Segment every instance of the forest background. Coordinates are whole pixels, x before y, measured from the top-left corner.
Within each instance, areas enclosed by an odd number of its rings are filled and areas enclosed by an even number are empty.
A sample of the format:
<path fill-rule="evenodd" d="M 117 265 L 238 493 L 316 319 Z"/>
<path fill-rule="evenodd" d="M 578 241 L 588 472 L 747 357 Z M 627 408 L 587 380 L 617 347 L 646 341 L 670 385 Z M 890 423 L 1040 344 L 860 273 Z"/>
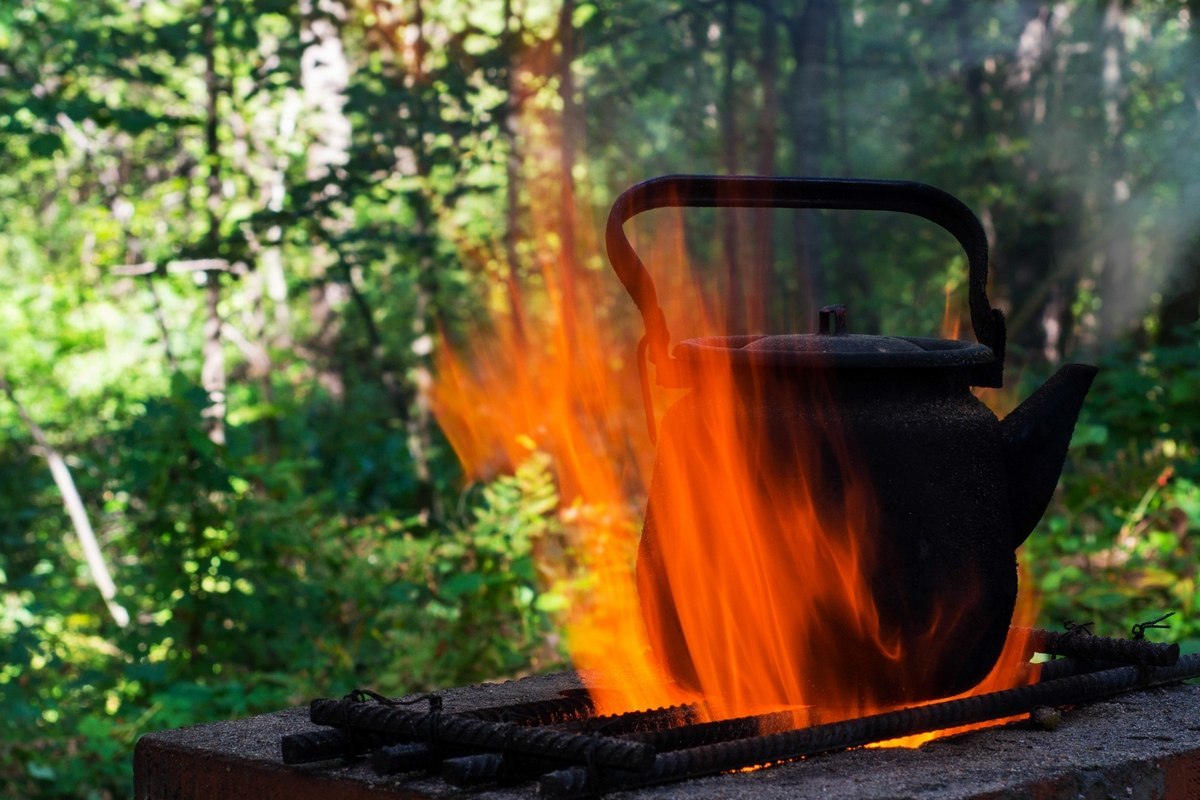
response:
<path fill-rule="evenodd" d="M 1163 0 L 968 3 L 964 0 L 627 0 L 6 0 L 0 11 L 0 796 L 128 796 L 132 743 L 141 732 L 282 707 L 363 684 L 391 693 L 562 667 L 566 657 L 558 620 L 570 610 L 581 509 L 535 424 L 464 470 L 444 432 L 447 369 L 519 375 L 578 359 L 574 309 L 586 302 L 594 329 L 618 331 L 600 362 L 642 412 L 628 334 L 637 323 L 604 258 L 598 232 L 613 198 L 636 180 L 671 172 L 849 176 L 925 180 L 957 194 L 982 218 L 992 244 L 992 297 L 1009 315 L 1011 398 L 1022 396 L 1065 358 L 1103 366 L 1077 429 L 1061 488 L 1023 557 L 1048 625 L 1089 620 L 1107 634 L 1173 609 L 1167 639 L 1200 639 L 1197 557 L 1200 401 L 1200 3 Z M 932 335 L 963 306 L 964 260 L 936 229 L 877 215 L 694 213 L 677 226 L 692 263 L 714 265 L 710 297 L 761 302 L 775 329 L 808 330 L 817 304 L 847 302 L 856 331 Z M 726 265 L 751 260 L 773 288 L 754 297 Z"/>

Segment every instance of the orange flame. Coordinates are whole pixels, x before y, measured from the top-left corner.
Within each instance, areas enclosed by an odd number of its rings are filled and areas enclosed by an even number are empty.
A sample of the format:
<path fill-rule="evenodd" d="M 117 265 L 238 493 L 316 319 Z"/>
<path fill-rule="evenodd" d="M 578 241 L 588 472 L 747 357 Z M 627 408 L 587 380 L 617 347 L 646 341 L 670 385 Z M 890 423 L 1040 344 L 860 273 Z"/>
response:
<path fill-rule="evenodd" d="M 630 327 L 607 318 L 607 310 L 618 307 L 608 282 L 581 280 L 570 289 L 576 304 L 566 306 L 556 263 L 542 264 L 542 292 L 515 296 L 517 307 L 495 316 L 488 331 L 479 331 L 461 353 L 445 341 L 439 351 L 432 400 L 438 420 L 469 475 L 481 479 L 516 465 L 535 448 L 552 455 L 562 500 L 562 522 L 575 537 L 573 550 L 585 579 L 571 582 L 562 564 L 542 564 L 542 574 L 571 596 L 570 609 L 563 622 L 573 663 L 586 676 L 600 712 L 613 713 L 693 701 L 695 696 L 673 685 L 651 656 L 632 574 L 639 532 L 639 515 L 652 449 L 645 437 L 640 399 L 629 381 L 635 344 Z M 525 316 L 524 308 L 541 304 L 542 314 Z"/>
<path fill-rule="evenodd" d="M 1020 379 L 1011 375 L 1006 379 L 1004 387 L 998 388 L 974 387 L 972 391 L 991 411 L 1002 417 L 1017 407 L 1019 398 L 1018 394 Z M 940 327 L 940 337 L 947 339 L 958 339 L 964 326 L 963 311 L 960 299 L 956 299 L 956 286 L 952 283 L 947 283 L 944 287 L 944 308 L 943 317 Z"/>
<path fill-rule="evenodd" d="M 1018 595 L 1012 625 L 999 658 L 985 679 L 967 692 L 944 700 L 955 699 L 1004 690 L 1037 681 L 1040 674 L 1040 665 L 1028 661 L 1030 654 L 1029 636 L 1038 613 L 1038 604 L 1035 592 L 1023 589 Z M 915 748 L 934 739 L 1005 724 L 1018 720 L 1020 716 L 1002 718 L 879 742 L 869 746 Z M 1031 584 L 1023 562 L 1021 568 L 1021 587 Z"/>
<path fill-rule="evenodd" d="M 827 426 L 819 436 L 804 423 L 791 428 L 788 448 L 756 435 L 745 410 L 780 388 L 763 375 L 736 381 L 728 361 L 708 362 L 697 376 L 714 402 L 698 408 L 693 397 L 659 389 L 654 395 L 663 429 L 651 486 L 652 449 L 646 436 L 633 358 L 639 333 L 614 277 L 561 272 L 559 263 L 542 262 L 540 293 L 514 293 L 510 306 L 461 349 L 443 341 L 432 398 L 439 422 L 470 475 L 483 478 L 516 464 L 534 448 L 552 455 L 562 496 L 562 522 L 572 533 L 584 580 L 571 584 L 561 564 L 544 564 L 542 573 L 574 593 L 563 621 L 570 653 L 604 714 L 685 702 L 699 703 L 713 719 L 789 708 L 798 726 L 887 709 L 890 695 L 877 687 L 889 680 L 918 680 L 923 667 L 880 618 L 867 576 L 880 556 L 867 544 L 877 520 L 873 493 L 839 429 Z M 662 279 L 659 290 L 668 318 L 689 320 L 689 335 L 721 335 L 725 326 L 719 307 L 705 302 L 702 277 L 688 269 L 680 223 L 668 212 L 657 212 L 660 236 L 637 245 Z M 970 695 L 1031 681 L 1023 642 L 1009 641 L 992 672 Z M 964 622 L 946 607 L 924 636 L 931 646 Z M 827 401 L 827 386 L 788 387 L 789 399 L 816 407 Z M 635 576 L 641 512 L 649 494 L 655 512 L 640 543 L 642 571 Z M 1033 601 L 1024 594 L 1018 604 L 1018 624 L 1031 624 Z M 684 474 L 684 482 L 661 477 Z"/>
<path fill-rule="evenodd" d="M 944 287 L 944 308 L 943 317 L 940 327 L 940 337 L 947 339 L 958 339 L 962 326 L 962 317 L 961 312 L 954 301 L 955 287 L 952 283 L 947 283 Z"/>

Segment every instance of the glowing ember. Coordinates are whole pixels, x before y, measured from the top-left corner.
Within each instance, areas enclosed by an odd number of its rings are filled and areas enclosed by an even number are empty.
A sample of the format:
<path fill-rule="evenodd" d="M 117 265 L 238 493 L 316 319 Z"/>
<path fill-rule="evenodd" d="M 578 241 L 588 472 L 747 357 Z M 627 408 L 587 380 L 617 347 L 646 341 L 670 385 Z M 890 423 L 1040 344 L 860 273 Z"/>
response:
<path fill-rule="evenodd" d="M 567 292 L 555 264 L 544 264 L 538 295 L 512 293 L 510 305 L 462 350 L 442 342 L 433 399 L 438 419 L 469 474 L 481 479 L 513 466 L 535 450 L 552 455 L 562 495 L 562 522 L 571 531 L 585 580 L 571 582 L 563 563 L 544 563 L 541 572 L 561 590 L 576 590 L 562 621 L 572 659 L 585 678 L 598 678 L 593 691 L 600 714 L 686 702 L 699 703 L 715 719 L 789 708 L 800 726 L 881 711 L 895 704 L 893 687 L 921 684 L 930 659 L 947 659 L 943 644 L 968 624 L 953 606 L 928 613 L 928 631 L 901 631 L 880 613 L 872 579 L 889 553 L 875 552 L 872 534 L 878 524 L 875 492 L 837 424 L 812 425 L 829 401 L 830 388 L 819 383 L 786 389 L 784 401 L 808 409 L 795 417 L 784 444 L 753 430 L 745 409 L 779 387 L 768 372 L 738 381 L 728 361 L 713 358 L 696 369 L 707 400 L 700 408 L 693 393 L 656 389 L 652 400 L 662 427 L 653 487 L 649 478 L 654 449 L 646 435 L 634 355 L 641 332 L 632 317 L 615 281 L 572 278 Z M 668 285 L 659 289 L 668 318 L 688 321 L 689 335 L 718 336 L 727 332 L 718 304 L 706 302 L 704 278 L 688 269 L 678 217 L 661 211 L 653 226 L 660 236 L 639 244 Z M 1020 669 L 1025 643 L 1009 640 L 991 673 L 967 695 L 1007 688 L 1032 679 L 1035 671 Z M 642 510 L 649 495 L 653 513 L 641 545 L 639 576 L 635 578 Z M 1019 597 L 1016 624 L 1031 625 L 1035 609 L 1030 596 Z M 974 589 L 964 585 L 955 588 L 966 598 Z"/>

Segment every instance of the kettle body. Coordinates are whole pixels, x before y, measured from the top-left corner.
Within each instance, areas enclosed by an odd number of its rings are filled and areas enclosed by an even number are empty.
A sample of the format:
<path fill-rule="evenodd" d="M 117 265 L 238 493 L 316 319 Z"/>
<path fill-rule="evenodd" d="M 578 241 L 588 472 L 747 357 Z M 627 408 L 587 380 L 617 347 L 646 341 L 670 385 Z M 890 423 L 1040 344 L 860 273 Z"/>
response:
<path fill-rule="evenodd" d="M 699 386 L 667 410 L 662 423 L 637 565 L 638 592 L 652 646 L 677 683 L 704 692 L 743 692 L 782 704 L 835 702 L 844 706 L 881 706 L 951 695 L 967 690 L 986 676 L 1003 647 L 1017 593 L 1016 546 L 999 421 L 958 379 L 944 375 L 901 381 L 878 393 L 871 378 L 852 373 L 815 375 L 801 388 L 785 377 L 744 379 L 734 389 L 743 410 L 736 439 L 745 459 L 733 482 L 744 495 L 734 498 L 716 490 L 732 470 L 711 456 L 727 451 L 724 400 L 705 393 L 716 388 Z M 690 597 L 703 588 L 687 585 L 697 575 L 710 587 L 737 587 L 772 597 L 768 623 L 712 608 L 700 612 Z M 739 687 L 747 662 L 779 674 L 762 686 Z M 860 589 L 826 585 L 830 574 L 852 561 L 855 574 L 834 581 L 860 580 Z M 708 653 L 714 642 L 736 642 L 721 658 Z M 711 598 L 713 606 L 742 604 L 744 598 Z M 789 652 L 780 663 L 771 663 L 781 645 Z M 803 652 L 818 641 L 821 652 Z"/>
<path fill-rule="evenodd" d="M 1068 364 L 1002 421 L 970 392 L 971 386 L 1002 386 L 1005 349 L 1005 317 L 987 301 L 987 241 L 978 219 L 957 198 L 928 185 L 904 182 L 790 178 L 669 176 L 640 183 L 620 196 L 611 211 L 605 238 L 611 264 L 642 314 L 647 329 L 639 353 L 648 422 L 656 430 L 649 394 L 647 357 L 660 385 L 689 389 L 663 416 L 637 564 L 638 594 L 652 647 L 669 675 L 681 685 L 734 703 L 874 707 L 922 701 L 964 692 L 988 675 L 1004 646 L 1017 595 L 1016 549 L 1035 527 L 1053 493 L 1094 367 Z M 624 223 L 640 212 L 665 206 L 869 209 L 913 214 L 934 221 L 957 239 L 968 256 L 968 300 L 976 342 L 850 334 L 843 306 L 822 308 L 820 330 L 814 334 L 733 336 L 686 340 L 673 348 L 652 279 L 623 232 Z"/>

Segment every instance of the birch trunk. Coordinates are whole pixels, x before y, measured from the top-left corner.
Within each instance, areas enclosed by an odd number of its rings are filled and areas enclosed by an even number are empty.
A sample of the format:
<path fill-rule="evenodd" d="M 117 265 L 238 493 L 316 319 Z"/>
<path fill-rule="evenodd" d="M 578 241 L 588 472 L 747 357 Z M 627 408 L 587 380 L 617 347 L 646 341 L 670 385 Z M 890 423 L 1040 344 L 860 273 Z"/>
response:
<path fill-rule="evenodd" d="M 206 271 L 206 313 L 202 354 L 201 384 L 208 396 L 208 405 L 203 412 L 205 430 L 210 441 L 219 446 L 225 445 L 226 385 L 226 369 L 222 336 L 222 321 L 219 309 L 221 298 L 221 275 L 217 270 Z M 208 227 L 206 242 L 209 257 L 217 258 L 219 249 L 220 161 L 218 133 L 218 104 L 220 88 L 216 67 L 216 4 L 210 0 L 201 9 L 202 32 L 205 61 L 206 111 L 205 122 L 205 157 L 208 173 L 206 178 Z"/>
<path fill-rule="evenodd" d="M 65 460 L 51 444 L 44 432 L 16 397 L 15 391 L 4 373 L 0 371 L 0 389 L 14 406 L 35 442 L 37 450 L 45 459 L 62 498 L 63 504 L 80 544 L 93 583 L 99 591 L 109 613 L 118 626 L 126 627 L 131 619 L 126 609 L 116 600 L 117 588 L 105 561 L 84 505 Z"/>
<path fill-rule="evenodd" d="M 1128 205 L 1132 189 L 1132 179 L 1128 172 L 1128 156 L 1123 141 L 1125 129 L 1124 98 L 1125 38 L 1126 16 L 1122 0 L 1109 0 L 1103 20 L 1103 39 L 1101 85 L 1106 131 L 1106 162 L 1110 176 L 1102 204 L 1105 220 L 1105 237 L 1102 256 L 1100 334 L 1111 339 L 1124 332 L 1136 314 L 1134 285 L 1132 230 Z"/>

